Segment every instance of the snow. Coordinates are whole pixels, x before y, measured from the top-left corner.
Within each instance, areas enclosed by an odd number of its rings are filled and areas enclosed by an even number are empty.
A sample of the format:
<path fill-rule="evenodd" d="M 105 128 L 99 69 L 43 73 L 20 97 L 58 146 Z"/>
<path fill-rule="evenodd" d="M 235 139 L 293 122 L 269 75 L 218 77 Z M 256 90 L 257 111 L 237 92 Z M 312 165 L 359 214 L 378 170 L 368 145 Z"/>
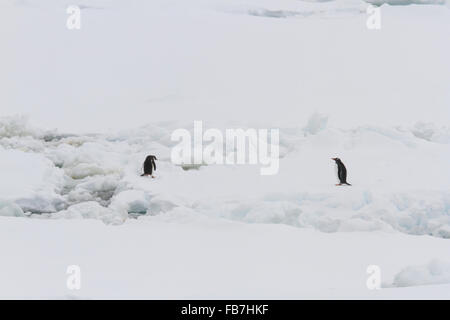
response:
<path fill-rule="evenodd" d="M 178 125 L 192 130 L 192 124 L 155 124 L 114 135 L 80 135 L 57 139 L 32 138 L 31 144 L 42 144 L 42 151 L 28 148 L 26 153 L 15 149 L 27 144 L 29 137 L 17 138 L 19 142 L 12 146 L 9 138 L 0 140 L 2 159 L 2 163 L 8 183 L 1 183 L 2 198 L 15 202 L 24 212 L 52 214 L 80 203 L 94 201 L 121 217 L 123 211 L 134 214 L 162 214 L 176 207 L 191 209 L 210 217 L 217 217 L 252 223 L 279 223 L 317 229 L 325 232 L 386 230 L 395 230 L 410 234 L 427 234 L 445 238 L 449 238 L 450 204 L 448 160 L 450 149 L 447 142 L 438 143 L 416 133 L 417 128 L 362 126 L 346 130 L 326 126 L 326 116 L 314 113 L 304 127 L 280 128 L 281 159 L 279 173 L 271 177 L 260 176 L 257 165 L 206 165 L 194 170 L 185 170 L 169 161 L 170 147 L 175 144 L 166 136 Z M 353 188 L 335 188 L 333 156 L 340 156 L 349 169 L 349 180 Z M 147 154 L 158 154 L 156 179 L 141 177 L 142 163 Z M 84 214 L 71 216 L 96 217 Z M 164 135 L 155 134 L 160 128 Z M 67 214 L 55 214 L 58 218 Z M 420 166 L 428 169 L 417 170 Z"/>
<path fill-rule="evenodd" d="M 432 141 L 439 143 L 450 143 L 450 128 L 448 127 L 438 128 L 434 123 L 418 121 L 413 127 L 412 132 L 416 137 L 421 138 L 425 140 Z"/>
<path fill-rule="evenodd" d="M 0 28 L 5 47 L 4 58 L 0 60 L 0 83 L 3 89 L 0 101 L 4 114 L 27 114 L 39 128 L 57 128 L 70 133 L 104 132 L 143 126 L 156 121 L 197 119 L 212 121 L 244 119 L 304 125 L 314 110 L 329 115 L 329 124 L 340 128 L 353 127 L 363 124 L 409 125 L 420 120 L 446 126 L 448 117 L 450 71 L 448 35 L 450 31 L 450 10 L 442 5 L 381 6 L 381 31 L 367 30 L 367 3 L 359 0 L 346 0 L 322 2 L 257 0 L 125 1 L 90 0 L 89 5 L 100 9 L 82 9 L 82 30 L 70 31 L 66 29 L 66 6 L 74 4 L 68 0 L 28 0 L 21 3 L 11 0 L 4 0 L 1 5 Z M 301 12 L 299 15 L 277 18 L 250 15 L 249 10 Z"/>
<path fill-rule="evenodd" d="M 115 224 L 121 224 L 127 217 L 127 211 L 118 209 L 114 211 L 104 207 L 94 201 L 86 201 L 70 206 L 67 210 L 63 210 L 54 214 L 52 214 L 52 218 L 81 219 L 79 218 L 94 219 L 99 219 L 106 223 Z"/>
<path fill-rule="evenodd" d="M 367 0 L 367 2 L 376 5 L 381 5 L 385 4 L 394 5 L 409 5 L 414 4 L 425 5 L 429 4 L 440 5 L 444 5 L 446 4 L 446 0 Z"/>
<path fill-rule="evenodd" d="M 318 113 L 314 113 L 309 119 L 307 124 L 304 129 L 306 135 L 307 134 L 316 134 L 320 131 L 326 128 L 328 119 L 328 116 Z"/>
<path fill-rule="evenodd" d="M 142 190 L 127 190 L 117 194 L 113 199 L 111 206 L 116 209 L 122 208 L 127 213 L 135 213 L 146 214 L 150 206 L 151 196 L 147 193 Z"/>
<path fill-rule="evenodd" d="M 16 204 L 12 202 L 6 201 L 0 201 L 0 216 L 8 216 L 19 217 L 24 216 L 24 213 L 22 209 Z"/>
<path fill-rule="evenodd" d="M 426 265 L 422 266 L 410 266 L 404 269 L 395 276 L 393 284 L 395 286 L 400 287 L 417 286 L 424 285 L 441 284 L 450 283 L 450 264 L 447 262 L 438 259 L 434 259 Z"/>
<path fill-rule="evenodd" d="M 116 134 L 78 135 L 53 134 L 54 139 L 44 135 L 34 137 L 17 134 L 15 144 L 11 144 L 11 137 L 0 138 L 0 162 L 4 178 L 0 184 L 1 243 L 14 243 L 13 247 L 2 244 L 2 250 L 7 258 L 1 273 L 13 275 L 3 280 L 0 296 L 8 298 L 249 298 L 337 298 L 389 299 L 408 298 L 448 298 L 448 292 L 440 286 L 448 282 L 448 270 L 445 263 L 434 262 L 423 267 L 413 267 L 435 259 L 450 260 L 448 242 L 450 237 L 449 146 L 448 142 L 435 142 L 427 136 L 414 134 L 415 127 L 363 126 L 341 130 L 327 125 L 326 115 L 313 114 L 309 121 L 296 127 L 280 128 L 280 142 L 283 149 L 279 175 L 261 176 L 256 165 L 207 165 L 191 171 L 172 164 L 169 157 L 171 142 L 166 136 L 181 123 L 158 123 Z M 64 268 L 73 264 L 80 265 L 86 278 L 83 289 L 74 293 L 65 289 Z M 338 154 L 349 170 L 350 187 L 334 187 L 334 163 L 330 158 Z M 373 263 L 382 269 L 383 288 L 374 292 L 365 288 L 365 268 Z M 149 153 L 158 155 L 156 178 L 141 177 L 142 162 Z M 40 144 L 43 148 L 18 150 L 29 144 Z M 27 275 L 22 278 L 19 266 L 27 266 Z M 22 252 L 20 262 L 13 252 L 20 247 Z M 416 290 L 424 284 L 433 285 L 425 290 Z M 419 165 L 427 167 L 426 171 L 416 169 Z M 192 129 L 192 124 L 180 125 Z M 413 288 L 405 292 L 402 287 Z"/>
<path fill-rule="evenodd" d="M 450 10 L 446 1 L 368 1 L 381 6 L 382 30 L 366 30 L 366 2 L 356 0 L 334 1 L 279 1 L 265 0 L 119 1 L 93 0 L 82 6 L 82 30 L 65 30 L 65 8 L 71 1 L 44 0 L 4 1 L 0 4 L 0 33 L 5 50 L 0 61 L 0 108 L 0 249 L 3 258 L 0 268 L 0 298 L 267 298 L 449 299 L 450 184 L 449 65 Z M 204 129 L 280 128 L 280 159 L 278 175 L 261 176 L 259 165 L 204 165 L 188 168 L 171 163 L 172 132 L 180 127 L 193 132 L 194 120 L 203 120 Z M 66 289 L 66 267 L 79 264 L 83 273 L 82 288 L 78 293 Z M 383 289 L 371 291 L 366 286 L 368 265 L 381 266 Z M 334 156 L 341 158 L 347 167 L 350 187 L 336 187 Z M 158 156 L 156 178 L 140 177 L 144 159 L 149 153 Z M 225 147 L 225 157 L 236 151 Z"/>
<path fill-rule="evenodd" d="M 25 211 L 37 212 L 41 213 L 48 212 L 54 212 L 61 208 L 63 200 L 59 193 L 63 185 L 64 176 L 61 170 L 55 167 L 52 162 L 40 154 L 25 152 L 17 150 L 6 150 L 0 147 L 0 163 L 2 175 L 2 183 L 0 183 L 0 188 L 1 200 L 6 200 L 13 201 Z"/>
<path fill-rule="evenodd" d="M 15 245 L 2 245 L 2 265 L 0 298 L 21 298 L 92 299 L 98 298 L 117 299 L 123 298 L 174 299 L 340 299 L 356 298 L 365 299 L 449 299 L 449 285 L 436 285 L 428 287 L 392 288 L 382 286 L 381 290 L 367 290 L 367 265 L 380 265 L 382 283 L 392 283 L 396 274 L 406 266 L 419 264 L 437 257 L 449 260 L 448 240 L 425 236 L 409 236 L 399 233 L 368 232 L 356 233 L 326 233 L 280 225 L 254 225 L 204 218 L 192 211 L 177 210 L 165 215 L 128 220 L 124 225 L 111 227 L 94 220 L 33 220 L 21 218 L 3 218 L 0 227 L 0 242 Z M 81 269 L 81 289 L 73 291 L 66 288 L 66 270 L 69 265 L 78 265 Z"/>

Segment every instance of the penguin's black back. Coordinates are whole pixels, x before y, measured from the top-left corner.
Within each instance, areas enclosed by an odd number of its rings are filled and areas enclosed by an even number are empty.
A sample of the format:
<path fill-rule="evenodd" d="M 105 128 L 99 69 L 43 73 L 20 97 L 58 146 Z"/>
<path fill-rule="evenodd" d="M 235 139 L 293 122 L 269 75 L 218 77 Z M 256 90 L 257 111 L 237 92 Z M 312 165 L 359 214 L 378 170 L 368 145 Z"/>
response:
<path fill-rule="evenodd" d="M 338 167 L 338 177 L 341 184 L 344 184 L 351 185 L 346 181 L 347 177 L 347 171 L 345 166 L 341 160 L 339 159 L 337 159 L 335 160 Z"/>
<path fill-rule="evenodd" d="M 157 160 L 155 156 L 151 155 L 150 155 L 148 156 L 147 156 L 144 162 L 143 168 L 144 170 L 144 175 L 151 175 L 153 172 L 153 170 L 156 170 L 156 165 L 154 160 Z"/>
<path fill-rule="evenodd" d="M 342 162 L 338 162 L 338 176 L 341 183 L 346 183 L 347 171 L 345 166 Z"/>

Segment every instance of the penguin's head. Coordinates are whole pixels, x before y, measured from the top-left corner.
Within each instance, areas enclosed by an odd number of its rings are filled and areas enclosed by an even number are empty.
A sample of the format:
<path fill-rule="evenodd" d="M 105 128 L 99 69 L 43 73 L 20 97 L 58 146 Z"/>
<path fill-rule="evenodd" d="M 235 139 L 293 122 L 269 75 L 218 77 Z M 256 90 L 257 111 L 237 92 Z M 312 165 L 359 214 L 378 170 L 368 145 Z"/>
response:
<path fill-rule="evenodd" d="M 342 161 L 338 158 L 330 158 L 336 162 L 339 162 Z"/>

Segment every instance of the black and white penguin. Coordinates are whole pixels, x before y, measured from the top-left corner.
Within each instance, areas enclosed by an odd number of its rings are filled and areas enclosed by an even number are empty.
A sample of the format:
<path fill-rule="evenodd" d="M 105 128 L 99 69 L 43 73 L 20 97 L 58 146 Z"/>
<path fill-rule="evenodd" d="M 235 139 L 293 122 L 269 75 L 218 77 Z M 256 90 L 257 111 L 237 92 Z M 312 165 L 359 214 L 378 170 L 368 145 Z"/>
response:
<path fill-rule="evenodd" d="M 348 185 L 352 185 L 346 181 L 347 177 L 347 171 L 345 166 L 342 161 L 338 158 L 330 158 L 335 161 L 337 166 L 337 174 L 340 183 L 335 185 L 339 186 L 344 184 Z"/>
<path fill-rule="evenodd" d="M 150 155 L 148 156 L 147 156 L 143 165 L 144 173 L 140 176 L 146 176 L 151 175 L 153 179 L 154 177 L 152 174 L 155 169 L 156 172 L 156 167 L 155 160 L 157 160 L 157 159 L 154 155 Z"/>

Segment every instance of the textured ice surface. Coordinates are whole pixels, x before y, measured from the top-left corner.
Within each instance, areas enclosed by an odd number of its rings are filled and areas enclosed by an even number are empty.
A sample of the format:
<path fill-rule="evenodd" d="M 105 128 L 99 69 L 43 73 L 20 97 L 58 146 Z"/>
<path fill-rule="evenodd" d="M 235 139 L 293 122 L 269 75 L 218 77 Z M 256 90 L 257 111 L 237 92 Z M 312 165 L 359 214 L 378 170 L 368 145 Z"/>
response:
<path fill-rule="evenodd" d="M 25 124 L 16 119 L 4 120 L 4 127 L 8 128 L 0 139 L 1 162 L 5 177 L 0 185 L 2 198 L 17 205 L 27 214 L 40 214 L 53 218 L 97 218 L 107 223 L 122 223 L 127 216 L 165 214 L 178 207 L 211 217 L 218 217 L 250 223 L 275 223 L 330 232 L 393 230 L 411 234 L 429 234 L 437 237 L 450 238 L 450 173 L 448 169 L 450 146 L 447 139 L 432 139 L 447 135 L 448 128 L 429 124 L 419 124 L 408 127 L 363 126 L 347 129 L 328 127 L 325 115 L 313 114 L 306 124 L 280 129 L 280 172 L 273 176 L 260 176 L 259 165 L 210 165 L 187 171 L 170 162 L 170 148 L 175 144 L 170 139 L 171 131 L 180 127 L 192 130 L 194 124 L 175 122 L 157 123 L 140 128 L 113 134 L 91 135 L 68 135 L 48 134 L 32 135 Z M 339 156 L 348 167 L 348 180 L 353 187 L 335 187 L 334 162 L 329 158 Z M 148 153 L 158 155 L 156 178 L 140 177 L 143 161 Z M 205 123 L 205 129 L 216 125 Z M 19 121 L 23 129 L 16 129 Z M 3 214 L 11 215 L 9 210 Z"/>
<path fill-rule="evenodd" d="M 450 265 L 448 262 L 437 259 L 434 259 L 426 265 L 420 266 L 411 266 L 407 267 L 402 270 L 396 275 L 394 279 L 393 286 L 399 287 L 403 287 L 425 285 L 441 284 L 450 283 Z"/>
<path fill-rule="evenodd" d="M 334 298 L 449 298 L 448 272 L 450 227 L 449 220 L 449 62 L 450 2 L 404 0 L 372 1 L 381 7 L 381 30 L 366 29 L 368 2 L 356 0 L 321 1 L 275 0 L 91 0 L 79 5 L 82 10 L 82 30 L 68 32 L 65 23 L 67 6 L 74 4 L 72 0 L 1 0 L 0 5 L 0 36 L 3 48 L 0 61 L 1 114 L 28 114 L 36 126 L 31 126 L 24 117 L 0 118 L 0 270 L 0 298 L 218 298 L 227 299 Z M 204 166 L 187 170 L 170 163 L 171 133 L 178 128 L 191 128 L 193 120 L 208 120 L 204 125 L 222 130 L 231 127 L 280 128 L 280 172 L 274 176 L 260 177 L 258 166 Z M 81 291 L 67 291 L 65 272 L 69 264 L 80 264 L 83 276 Z M 332 157 L 340 156 L 348 167 L 350 187 L 336 187 Z M 366 267 L 380 265 L 384 289 L 368 291 Z M 139 177 L 147 154 L 158 155 L 156 179 Z M 186 121 L 157 121 L 178 118 Z"/>

